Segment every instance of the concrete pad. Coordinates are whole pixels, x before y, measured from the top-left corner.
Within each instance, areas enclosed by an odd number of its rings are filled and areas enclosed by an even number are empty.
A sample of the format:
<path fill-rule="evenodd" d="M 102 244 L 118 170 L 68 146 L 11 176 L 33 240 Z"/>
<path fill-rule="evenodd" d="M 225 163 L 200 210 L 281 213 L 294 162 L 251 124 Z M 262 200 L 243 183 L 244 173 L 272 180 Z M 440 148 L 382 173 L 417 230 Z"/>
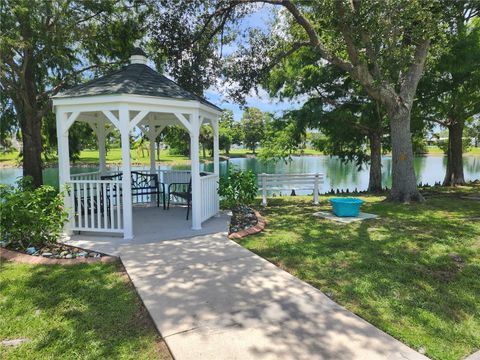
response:
<path fill-rule="evenodd" d="M 389 359 L 428 359 L 332 301 L 321 292 L 228 239 L 224 233 L 183 240 L 178 240 L 140 246 L 126 246 L 121 256 L 128 273 L 158 328 L 176 359 Z"/>
<path fill-rule="evenodd" d="M 339 217 L 330 212 L 327 212 L 321 211 L 319 212 L 313 213 L 314 216 L 342 223 L 346 223 L 346 224 L 365 220 L 378 218 L 378 215 L 360 212 L 358 216 L 356 217 Z"/>
<path fill-rule="evenodd" d="M 123 264 L 132 270 L 130 276 L 144 277 L 159 274 L 167 274 L 176 270 L 195 266 L 206 265 L 214 263 L 223 262 L 233 259 L 252 255 L 252 253 L 234 242 L 230 242 L 224 241 L 228 233 L 218 233 L 179 240 L 165 241 L 158 243 L 124 246 L 121 251 Z"/>
<path fill-rule="evenodd" d="M 202 230 L 191 230 L 191 221 L 186 221 L 186 208 L 181 206 L 176 206 L 164 211 L 162 207 L 133 207 L 134 238 L 126 242 L 120 234 L 115 234 L 87 232 L 76 233 L 64 242 L 71 245 L 116 256 L 120 256 L 120 249 L 126 245 L 133 245 L 144 244 L 175 239 L 185 239 L 208 234 L 223 232 L 227 232 L 230 216 L 226 213 L 220 213 L 218 217 L 213 217 L 202 223 Z"/>

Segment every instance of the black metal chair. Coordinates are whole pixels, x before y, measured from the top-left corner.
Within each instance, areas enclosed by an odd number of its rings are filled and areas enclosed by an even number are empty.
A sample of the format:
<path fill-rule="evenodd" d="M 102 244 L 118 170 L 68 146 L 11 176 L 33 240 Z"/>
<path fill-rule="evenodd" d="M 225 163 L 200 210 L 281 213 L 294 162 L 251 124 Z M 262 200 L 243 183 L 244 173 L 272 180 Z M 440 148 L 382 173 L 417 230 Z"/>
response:
<path fill-rule="evenodd" d="M 173 183 L 169 184 L 168 189 L 168 202 L 167 209 L 171 208 L 170 207 L 170 202 L 172 196 L 181 198 L 187 202 L 187 211 L 186 220 L 190 219 L 189 218 L 189 214 L 191 205 L 192 197 L 191 180 L 187 183 Z"/>
<path fill-rule="evenodd" d="M 181 198 L 187 202 L 187 211 L 186 220 L 188 220 L 191 206 L 192 198 L 192 190 L 191 177 L 189 183 L 170 183 L 168 187 L 168 202 L 167 209 L 169 209 L 170 205 L 171 198 L 172 196 Z M 199 176 L 204 176 L 208 175 L 208 173 L 201 172 Z"/>

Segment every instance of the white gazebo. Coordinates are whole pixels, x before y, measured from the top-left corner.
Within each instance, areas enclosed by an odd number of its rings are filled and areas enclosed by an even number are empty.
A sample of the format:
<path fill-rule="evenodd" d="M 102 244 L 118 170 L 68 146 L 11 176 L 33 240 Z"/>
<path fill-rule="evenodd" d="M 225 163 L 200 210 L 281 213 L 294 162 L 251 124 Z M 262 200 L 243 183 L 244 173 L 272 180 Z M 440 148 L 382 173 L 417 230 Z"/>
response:
<path fill-rule="evenodd" d="M 219 199 L 217 191 L 219 175 L 219 152 L 218 119 L 221 109 L 202 98 L 181 88 L 179 85 L 147 66 L 147 57 L 141 49 L 136 48 L 130 59 L 130 64 L 117 71 L 65 91 L 53 97 L 53 102 L 56 118 L 58 145 L 59 179 L 61 189 L 68 185 L 68 195 L 64 201 L 71 214 L 67 226 L 67 231 L 81 231 L 107 233 L 122 233 L 125 239 L 133 239 L 133 203 L 155 204 L 154 195 L 138 196 L 132 199 L 132 175 L 130 153 L 129 135 L 136 128 L 143 132 L 150 140 L 150 168 L 145 174 L 156 174 L 156 179 L 166 187 L 172 182 L 191 182 L 191 229 L 200 230 L 203 222 L 219 212 Z M 190 133 L 191 171 L 166 171 L 156 167 L 155 158 L 155 139 L 164 128 L 173 125 L 181 125 Z M 70 175 L 69 147 L 68 136 L 69 129 L 75 121 L 82 121 L 89 124 L 97 136 L 99 153 L 99 172 Z M 112 173 L 106 166 L 106 137 L 115 127 L 121 135 L 122 160 L 121 173 L 105 180 L 105 177 Z M 200 129 L 203 124 L 211 124 L 213 131 L 213 151 L 214 169 L 213 173 L 200 173 L 200 158 L 199 139 Z M 154 182 L 154 177 L 149 176 L 148 180 Z"/>

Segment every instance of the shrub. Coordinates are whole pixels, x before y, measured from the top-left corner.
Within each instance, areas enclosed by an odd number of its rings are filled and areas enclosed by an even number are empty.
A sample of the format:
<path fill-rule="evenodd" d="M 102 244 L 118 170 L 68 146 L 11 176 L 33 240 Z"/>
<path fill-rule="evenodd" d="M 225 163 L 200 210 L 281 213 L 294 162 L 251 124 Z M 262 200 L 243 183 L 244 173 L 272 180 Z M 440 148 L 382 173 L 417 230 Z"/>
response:
<path fill-rule="evenodd" d="M 238 206 L 247 205 L 251 204 L 256 196 L 258 189 L 256 177 L 252 171 L 246 171 L 236 170 L 232 168 L 229 168 L 227 175 L 220 178 L 219 185 L 219 194 L 222 198 L 222 205 L 227 208 L 232 209 Z"/>
<path fill-rule="evenodd" d="M 4 185 L 0 186 L 0 233 L 5 240 L 12 243 L 17 243 L 24 249 L 30 246 L 42 247 L 42 246 L 56 242 L 68 217 L 67 213 L 64 209 L 63 204 L 64 194 L 58 192 L 55 188 L 45 185 L 35 189 L 32 186 L 31 178 L 26 177 L 17 182 L 17 186 L 8 186 Z"/>

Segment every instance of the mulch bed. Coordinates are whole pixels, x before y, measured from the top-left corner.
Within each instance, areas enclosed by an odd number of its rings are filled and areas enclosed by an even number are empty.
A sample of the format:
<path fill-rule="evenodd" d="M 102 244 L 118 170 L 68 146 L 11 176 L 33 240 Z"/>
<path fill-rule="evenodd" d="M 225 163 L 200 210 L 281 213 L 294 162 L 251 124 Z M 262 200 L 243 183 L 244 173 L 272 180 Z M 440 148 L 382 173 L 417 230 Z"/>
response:
<path fill-rule="evenodd" d="M 118 261 L 118 257 L 109 256 L 99 252 L 88 250 L 60 243 L 56 244 L 52 244 L 40 248 L 30 247 L 24 250 L 19 246 L 11 243 L 7 244 L 3 243 L 0 247 L 0 259 L 14 262 L 30 264 L 37 264 L 52 265 L 56 264 L 65 265 L 72 265 L 84 263 L 107 262 L 113 262 Z"/>
<path fill-rule="evenodd" d="M 244 237 L 249 235 L 258 233 L 262 231 L 266 226 L 266 222 L 264 218 L 255 210 L 251 208 L 244 206 L 240 206 L 232 210 L 232 216 L 229 231 L 229 239 L 240 239 Z"/>

